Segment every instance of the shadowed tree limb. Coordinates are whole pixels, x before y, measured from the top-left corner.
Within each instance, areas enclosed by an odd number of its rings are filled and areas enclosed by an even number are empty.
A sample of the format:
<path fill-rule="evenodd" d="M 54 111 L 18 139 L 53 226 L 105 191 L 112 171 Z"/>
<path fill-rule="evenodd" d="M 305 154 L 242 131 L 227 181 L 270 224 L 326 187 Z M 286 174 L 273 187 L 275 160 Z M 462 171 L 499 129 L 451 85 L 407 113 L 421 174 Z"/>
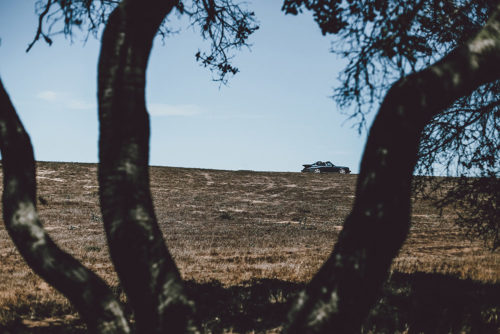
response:
<path fill-rule="evenodd" d="M 382 285 L 387 276 L 391 263 L 407 236 L 410 224 L 410 202 L 412 174 L 417 160 L 419 140 L 424 127 L 432 118 L 459 98 L 471 93 L 481 85 L 500 78 L 500 5 L 484 28 L 470 41 L 454 50 L 434 65 L 400 80 L 394 84 L 387 94 L 371 128 L 361 164 L 353 210 L 346 220 L 338 241 L 330 257 L 296 301 L 289 315 L 288 333 L 359 333 L 362 322 L 377 299 Z"/>
<path fill-rule="evenodd" d="M 155 216 L 149 185 L 148 155 L 149 151 L 149 118 L 145 103 L 146 68 L 153 41 L 160 25 L 166 16 L 177 5 L 177 1 L 157 0 L 123 0 L 110 16 L 103 34 L 98 71 L 98 100 L 100 127 L 99 150 L 99 171 L 100 201 L 111 257 L 129 302 L 135 313 L 137 332 L 142 333 L 182 333 L 196 331 L 193 303 L 186 297 L 179 272 L 166 246 Z"/>
<path fill-rule="evenodd" d="M 129 327 L 120 305 L 104 281 L 71 256 L 60 249 L 45 232 L 36 212 L 36 189 L 35 164 L 31 142 L 21 123 L 4 87 L 0 80 L 0 146 L 4 179 L 3 204 L 3 216 L 6 227 L 17 248 L 31 268 L 39 275 L 63 294 L 76 308 L 87 324 L 90 333 L 130 333 Z"/>
<path fill-rule="evenodd" d="M 46 6 L 45 4 L 45 8 L 39 16 L 38 20 L 39 19 L 37 31 L 33 40 L 28 46 L 25 52 L 29 52 L 34 45 L 39 39 L 41 34 L 43 36 L 46 42 L 50 45 L 52 44 L 52 40 L 43 32 L 43 21 L 45 17 L 48 13 L 52 4 L 52 0 L 48 0 Z"/>

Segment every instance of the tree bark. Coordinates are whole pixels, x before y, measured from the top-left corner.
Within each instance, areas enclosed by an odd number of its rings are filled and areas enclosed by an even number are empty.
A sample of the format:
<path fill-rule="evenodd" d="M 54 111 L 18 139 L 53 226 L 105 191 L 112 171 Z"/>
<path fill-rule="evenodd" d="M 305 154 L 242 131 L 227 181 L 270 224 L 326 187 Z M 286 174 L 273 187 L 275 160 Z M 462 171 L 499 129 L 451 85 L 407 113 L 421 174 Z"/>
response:
<path fill-rule="evenodd" d="M 22 125 L 4 87 L 0 80 L 0 145 L 4 178 L 3 205 L 3 216 L 6 227 L 17 248 L 31 268 L 46 281 L 60 291 L 76 308 L 86 323 L 90 333 L 130 333 L 129 326 L 119 303 L 105 282 L 70 255 L 62 251 L 50 238 L 46 233 L 38 217 L 36 209 L 36 189 L 35 164 L 31 142 L 29 137 Z"/>
<path fill-rule="evenodd" d="M 408 234 L 410 223 L 410 205 L 412 176 L 417 159 L 419 141 L 423 128 L 433 117 L 459 98 L 467 95 L 481 85 L 500 78 L 500 5 L 479 34 L 463 46 L 459 47 L 435 64 L 422 71 L 406 77 L 395 83 L 387 93 L 369 133 L 361 165 L 356 191 L 356 199 L 351 213 L 346 220 L 338 241 L 330 257 L 297 299 L 290 312 L 286 333 L 359 333 L 363 320 L 378 298 L 381 286 L 387 277 L 392 260 L 397 254 Z"/>
<path fill-rule="evenodd" d="M 136 325 L 138 333 L 183 333 L 197 330 L 194 320 L 194 304 L 186 297 L 179 272 L 165 244 L 155 216 L 149 185 L 148 157 L 149 151 L 149 118 L 145 103 L 146 67 L 154 38 L 161 23 L 177 2 L 164 0 L 125 0 L 111 13 L 103 35 L 98 71 L 98 97 L 100 128 L 99 149 L 99 176 L 101 208 L 111 256 L 129 303 L 135 312 Z"/>

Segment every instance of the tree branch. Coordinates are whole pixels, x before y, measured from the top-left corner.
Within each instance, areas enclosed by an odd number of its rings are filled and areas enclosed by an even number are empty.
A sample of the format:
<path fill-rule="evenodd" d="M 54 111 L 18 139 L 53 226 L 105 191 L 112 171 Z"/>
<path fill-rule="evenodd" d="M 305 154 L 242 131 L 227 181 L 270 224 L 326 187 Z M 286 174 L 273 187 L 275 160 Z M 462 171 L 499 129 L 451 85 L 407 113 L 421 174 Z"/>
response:
<path fill-rule="evenodd" d="M 130 333 L 129 327 L 120 305 L 104 281 L 71 256 L 59 249 L 46 233 L 38 217 L 36 209 L 36 192 L 35 163 L 31 143 L 0 80 L 0 142 L 4 179 L 3 206 L 3 215 L 6 227 L 17 248 L 28 264 L 36 273 L 66 296 L 76 308 L 87 324 L 90 333 Z"/>
<path fill-rule="evenodd" d="M 49 37 L 44 34 L 43 31 L 43 20 L 49 11 L 52 4 L 52 0 L 48 0 L 44 10 L 43 10 L 38 19 L 39 19 L 37 31 L 33 40 L 29 45 L 27 49 L 26 48 L 26 52 L 29 52 L 35 43 L 39 40 L 41 34 L 49 44 L 49 46 L 52 42 Z"/>
<path fill-rule="evenodd" d="M 362 322 L 377 299 L 382 285 L 387 276 L 391 263 L 407 236 L 410 224 L 411 184 L 413 171 L 417 160 L 418 144 L 424 126 L 437 114 L 461 97 L 469 94 L 482 84 L 500 79 L 500 4 L 485 27 L 469 42 L 453 51 L 440 61 L 424 70 L 402 79 L 392 86 L 382 104 L 370 131 L 361 164 L 353 210 L 346 220 L 338 241 L 330 257 L 303 292 L 299 296 L 289 315 L 288 333 L 359 333 Z"/>
<path fill-rule="evenodd" d="M 177 1 L 155 0 L 125 0 L 112 12 L 103 35 L 98 71 L 98 97 L 100 128 L 99 149 L 99 176 L 101 209 L 112 260 L 130 304 L 134 310 L 138 333 L 183 333 L 197 330 L 194 320 L 194 305 L 186 296 L 179 272 L 166 246 L 155 215 L 149 185 L 148 155 L 149 151 L 149 117 L 146 109 L 145 94 L 146 68 L 154 37 L 165 16 L 177 5 Z"/>

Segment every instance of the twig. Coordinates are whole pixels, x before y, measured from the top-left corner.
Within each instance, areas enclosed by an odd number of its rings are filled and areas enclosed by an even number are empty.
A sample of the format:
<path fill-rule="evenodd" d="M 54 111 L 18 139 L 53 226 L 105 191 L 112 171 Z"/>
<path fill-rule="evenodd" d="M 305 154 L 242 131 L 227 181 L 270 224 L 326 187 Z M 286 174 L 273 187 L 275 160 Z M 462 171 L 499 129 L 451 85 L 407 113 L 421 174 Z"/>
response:
<path fill-rule="evenodd" d="M 52 4 L 52 0 L 48 0 L 47 4 L 44 10 L 40 15 L 39 18 L 39 22 L 37 32 L 33 40 L 29 45 L 26 51 L 28 53 L 33 46 L 33 45 L 37 42 L 41 34 L 46 40 L 50 41 L 46 35 L 42 32 L 43 19 L 47 14 Z"/>

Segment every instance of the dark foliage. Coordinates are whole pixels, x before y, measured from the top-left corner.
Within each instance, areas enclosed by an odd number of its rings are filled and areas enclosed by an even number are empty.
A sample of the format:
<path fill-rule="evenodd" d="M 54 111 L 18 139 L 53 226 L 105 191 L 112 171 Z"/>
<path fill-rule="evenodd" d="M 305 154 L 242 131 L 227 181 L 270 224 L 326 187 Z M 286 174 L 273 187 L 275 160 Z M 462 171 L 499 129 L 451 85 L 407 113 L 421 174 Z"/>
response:
<path fill-rule="evenodd" d="M 286 0 L 282 8 L 286 13 L 296 14 L 304 8 L 312 12 L 323 33 L 336 35 L 331 51 L 349 62 L 339 76 L 341 85 L 335 89 L 333 97 L 345 114 L 358 121 L 358 132 L 365 127 L 367 113 L 376 108 L 390 86 L 398 79 L 420 70 L 443 56 L 478 32 L 492 12 L 497 2 L 490 0 L 422 0 L 418 1 L 342 0 L 329 1 L 321 0 Z M 423 175 L 444 175 L 488 178 L 493 183 L 497 182 L 500 171 L 500 85 L 498 81 L 481 86 L 471 94 L 456 101 L 451 107 L 434 117 L 425 129 L 421 141 L 416 173 Z M 475 229 L 487 232 L 480 236 L 490 238 L 499 228 L 498 212 L 490 210 L 494 203 L 490 203 L 480 209 L 460 213 L 459 224 L 474 228 L 474 224 L 485 226 L 483 220 L 488 220 L 491 231 L 481 228 Z M 466 201 L 465 195 L 476 192 L 476 197 L 483 197 L 483 190 L 473 188 L 471 183 L 465 192 L 465 185 L 449 191 L 449 202 L 460 198 Z M 414 189 L 422 193 L 425 188 L 416 183 Z"/>
<path fill-rule="evenodd" d="M 415 183 L 422 188 L 421 192 L 426 197 L 432 200 L 437 207 L 443 209 L 447 207 L 453 208 L 457 215 L 456 223 L 464 230 L 471 239 L 476 238 L 482 239 L 491 250 L 496 250 L 500 245 L 500 225 L 499 221 L 500 213 L 500 180 L 496 177 L 477 177 L 473 178 L 461 177 L 459 178 L 416 178 Z M 425 188 L 424 183 L 427 179 L 427 188 Z"/>
<path fill-rule="evenodd" d="M 246 9 L 244 4 L 229 0 L 188 0 L 178 2 L 176 7 L 179 14 L 188 16 L 192 26 L 199 29 L 202 37 L 210 42 L 209 51 L 198 50 L 195 55 L 196 60 L 200 62 L 202 66 L 209 68 L 214 75 L 214 80 L 226 83 L 229 75 L 235 75 L 239 69 L 231 63 L 234 57 L 233 51 L 249 46 L 248 41 L 249 36 L 259 28 L 253 12 Z M 50 45 L 53 35 L 62 34 L 73 40 L 75 28 L 86 35 L 85 40 L 92 34 L 95 38 L 105 25 L 111 12 L 121 2 L 117 0 L 86 0 L 82 1 L 70 0 L 39 0 L 36 4 L 36 11 L 39 16 L 38 28 L 34 39 L 27 48 L 28 52 L 41 37 Z M 168 25 L 168 16 L 158 30 L 158 35 L 164 39 L 174 32 Z"/>
<path fill-rule="evenodd" d="M 96 37 L 100 30 L 105 24 L 112 10 L 121 2 L 117 0 L 101 0 L 97 1 L 89 0 L 82 1 L 64 0 L 37 0 L 35 10 L 39 17 L 39 21 L 37 31 L 33 41 L 31 42 L 26 51 L 28 52 L 41 37 L 50 45 L 52 44 L 51 36 L 59 34 L 63 34 L 73 41 L 73 32 L 76 27 L 78 31 L 84 32 L 86 40 L 90 35 Z"/>
<path fill-rule="evenodd" d="M 248 46 L 247 41 L 250 35 L 258 29 L 253 12 L 243 9 L 241 5 L 235 3 L 231 0 L 194 0 L 187 4 L 180 3 L 178 7 L 179 11 L 188 15 L 192 21 L 192 25 L 200 27 L 202 37 L 211 41 L 210 51 L 198 51 L 195 56 L 197 60 L 204 66 L 212 70 L 215 75 L 214 80 L 226 83 L 228 74 L 235 75 L 239 69 L 230 63 L 233 57 L 230 53 L 234 49 L 239 49 L 243 46 Z"/>
<path fill-rule="evenodd" d="M 500 147 L 500 84 L 496 82 L 479 88 L 472 96 L 457 101 L 454 105 L 435 117 L 425 129 L 420 143 L 419 160 L 416 169 L 416 174 L 427 175 L 436 174 L 458 176 L 450 181 L 437 179 L 433 180 L 434 186 L 429 187 L 420 182 L 424 179 L 415 179 L 414 190 L 433 200 L 436 206 L 441 209 L 450 206 L 454 207 L 457 215 L 457 224 L 465 229 L 472 238 L 482 238 L 494 250 L 500 246 L 499 242 L 500 218 L 499 205 Z M 444 199 L 437 189 L 447 188 Z"/>
<path fill-rule="evenodd" d="M 323 34 L 333 34 L 337 35 L 332 45 L 332 52 L 348 60 L 348 64 L 340 75 L 342 85 L 335 89 L 334 98 L 339 105 L 344 108 L 353 107 L 352 116 L 361 117 L 360 127 L 364 121 L 364 115 L 378 105 L 382 97 L 393 82 L 401 77 L 426 67 L 475 34 L 485 23 L 496 2 L 489 0 L 468 0 L 462 1 L 440 0 L 400 1 L 360 0 L 285 0 L 282 10 L 289 14 L 298 14 L 303 7 L 312 12 Z"/>

